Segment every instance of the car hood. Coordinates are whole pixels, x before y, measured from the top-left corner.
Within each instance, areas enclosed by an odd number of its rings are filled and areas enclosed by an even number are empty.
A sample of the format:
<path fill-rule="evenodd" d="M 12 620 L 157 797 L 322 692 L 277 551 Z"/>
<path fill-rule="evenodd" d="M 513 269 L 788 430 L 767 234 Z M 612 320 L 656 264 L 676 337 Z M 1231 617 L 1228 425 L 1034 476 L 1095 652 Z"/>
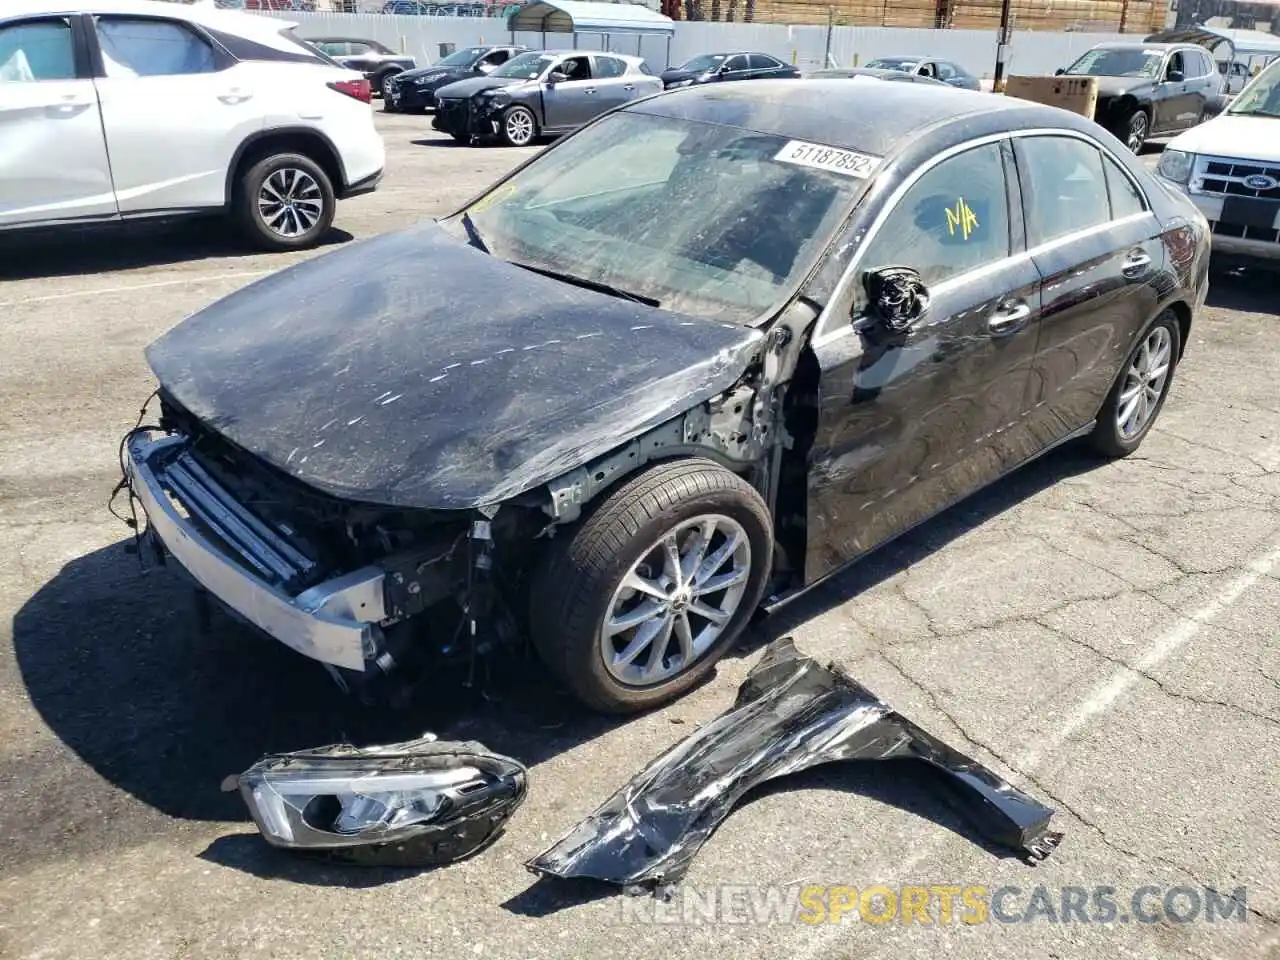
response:
<path fill-rule="evenodd" d="M 500 78 L 487 76 L 464 79 L 438 88 L 436 97 L 463 99 L 468 98 L 483 90 L 516 85 L 528 82 L 519 78 Z"/>
<path fill-rule="evenodd" d="M 762 337 L 757 330 L 679 315 L 557 281 L 486 255 L 431 223 L 346 247 L 259 280 L 189 318 L 149 346 L 146 356 L 165 393 L 210 429 L 267 463 L 321 492 L 363 502 L 415 508 L 459 509 L 497 503 L 551 480 L 727 389 L 742 375 Z"/>
<path fill-rule="evenodd" d="M 403 81 L 412 81 L 429 76 L 441 83 L 450 83 L 473 76 L 473 71 L 467 67 L 449 68 L 433 67 L 427 66 L 404 71 L 398 76 Z"/>
<path fill-rule="evenodd" d="M 1252 116 L 1239 116 L 1225 113 L 1179 135 L 1168 144 L 1167 148 L 1193 153 L 1280 164 L 1280 118 Z"/>

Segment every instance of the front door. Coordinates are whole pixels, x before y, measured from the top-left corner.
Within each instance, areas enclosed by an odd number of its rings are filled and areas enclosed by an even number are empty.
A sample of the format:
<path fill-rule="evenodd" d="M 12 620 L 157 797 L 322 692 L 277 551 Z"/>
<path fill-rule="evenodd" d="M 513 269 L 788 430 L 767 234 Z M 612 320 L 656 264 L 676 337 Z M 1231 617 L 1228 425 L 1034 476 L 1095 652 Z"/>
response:
<path fill-rule="evenodd" d="M 117 209 L 97 96 L 85 56 L 77 64 L 75 28 L 68 17 L 47 17 L 20 21 L 0 27 L 0 225 L 114 216 Z"/>
<path fill-rule="evenodd" d="M 543 81 L 544 129 L 564 131 L 573 129 L 584 124 L 600 113 L 598 81 L 593 77 L 589 55 L 583 54 L 565 58 L 554 70 L 565 75 L 566 79 L 553 84 Z"/>
<path fill-rule="evenodd" d="M 97 16 L 96 33 L 106 74 L 97 83 L 121 214 L 215 206 L 225 201 L 227 171 L 238 146 L 263 125 L 262 98 L 272 92 L 258 90 L 252 79 L 253 65 L 232 62 L 186 25 L 161 18 Z"/>
<path fill-rule="evenodd" d="M 812 341 L 821 376 L 819 423 L 811 452 L 806 582 L 813 582 L 998 477 L 1027 456 L 1023 417 L 1039 318 L 1039 275 L 1029 258 L 1022 256 L 1023 230 L 1010 146 L 1005 142 L 977 146 L 934 164 L 903 194 L 857 256 L 851 304 L 833 304 L 832 316 Z M 902 333 L 891 333 L 868 311 L 863 280 L 869 272 L 896 265 L 917 269 L 932 298 L 926 313 Z"/>
<path fill-rule="evenodd" d="M 1028 247 L 1043 278 L 1041 331 L 1031 389 L 1032 426 L 1043 444 L 1090 424 L 1115 380 L 1137 334 L 1157 310 L 1164 253 L 1159 219 L 1151 212 L 1134 179 L 1091 141 L 1061 135 L 1019 137 L 1013 141 L 1023 185 Z"/>

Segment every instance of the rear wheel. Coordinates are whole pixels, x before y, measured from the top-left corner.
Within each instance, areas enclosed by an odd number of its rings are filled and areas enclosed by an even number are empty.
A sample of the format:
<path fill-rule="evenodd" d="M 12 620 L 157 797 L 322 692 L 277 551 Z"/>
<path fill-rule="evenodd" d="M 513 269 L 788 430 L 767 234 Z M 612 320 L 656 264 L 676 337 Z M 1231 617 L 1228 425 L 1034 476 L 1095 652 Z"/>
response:
<path fill-rule="evenodd" d="M 258 161 L 243 174 L 236 189 L 233 202 L 234 213 L 241 226 L 254 242 L 265 249 L 278 251 L 302 249 L 314 246 L 330 229 L 336 210 L 336 200 L 332 184 L 322 168 L 308 157 L 298 154 L 277 154 Z"/>
<path fill-rule="evenodd" d="M 1131 352 L 1099 415 L 1097 424 L 1089 437 L 1091 445 L 1100 455 L 1111 458 L 1122 458 L 1135 452 L 1151 428 L 1163 406 L 1172 382 L 1180 349 L 1180 326 L 1173 312 L 1166 311 L 1144 332 Z"/>
<path fill-rule="evenodd" d="M 501 125 L 501 136 L 506 145 L 521 147 L 529 145 L 537 135 L 537 123 L 533 113 L 527 107 L 520 105 L 514 105 L 504 112 Z"/>
<path fill-rule="evenodd" d="M 772 526 L 766 505 L 751 485 L 709 460 L 691 459 L 661 463 L 640 472 L 609 495 L 577 526 L 561 533 L 534 579 L 531 608 L 533 642 L 553 673 L 585 704 L 603 712 L 624 713 L 652 708 L 680 696 L 701 681 L 742 633 L 758 604 L 772 563 Z"/>
<path fill-rule="evenodd" d="M 1124 115 L 1114 124 L 1112 131 L 1115 136 L 1124 142 L 1131 152 L 1138 155 L 1145 144 L 1150 131 L 1150 119 L 1147 113 L 1140 108 L 1135 107 L 1131 111 Z"/>

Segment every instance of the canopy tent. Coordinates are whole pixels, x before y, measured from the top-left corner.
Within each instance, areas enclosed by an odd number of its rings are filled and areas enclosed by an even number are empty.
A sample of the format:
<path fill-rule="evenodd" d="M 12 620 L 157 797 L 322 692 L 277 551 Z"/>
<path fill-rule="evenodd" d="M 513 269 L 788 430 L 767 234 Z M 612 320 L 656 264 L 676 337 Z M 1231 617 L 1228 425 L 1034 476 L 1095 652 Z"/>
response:
<path fill-rule="evenodd" d="M 603 35 L 606 48 L 612 35 L 636 36 L 638 53 L 644 36 L 666 36 L 669 55 L 671 38 L 676 30 L 672 19 L 650 8 L 633 3 L 617 2 L 587 2 L 583 0 L 530 0 L 507 18 L 507 26 L 513 37 L 518 32 L 541 33 L 546 48 L 545 34 L 550 33 L 573 34 L 573 46 L 577 48 L 577 34 L 582 33 Z"/>
<path fill-rule="evenodd" d="M 1215 59 L 1224 59 L 1217 54 L 1217 48 L 1225 45 L 1229 51 L 1228 60 L 1234 60 L 1240 57 L 1250 58 L 1255 56 L 1270 57 L 1280 56 L 1280 36 L 1260 31 L 1252 30 L 1192 26 L 1166 30 L 1146 37 L 1145 42 L 1154 43 L 1194 43 L 1205 47 L 1215 54 Z"/>

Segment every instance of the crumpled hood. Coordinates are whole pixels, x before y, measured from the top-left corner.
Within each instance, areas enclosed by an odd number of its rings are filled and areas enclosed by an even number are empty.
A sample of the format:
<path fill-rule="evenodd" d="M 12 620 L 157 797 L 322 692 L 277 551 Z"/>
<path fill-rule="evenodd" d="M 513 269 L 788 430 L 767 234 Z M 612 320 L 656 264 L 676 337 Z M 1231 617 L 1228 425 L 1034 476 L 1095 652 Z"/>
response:
<path fill-rule="evenodd" d="M 671 69 L 663 72 L 659 78 L 665 83 L 679 82 L 679 81 L 701 77 L 706 71 L 701 71 L 677 69 Z"/>
<path fill-rule="evenodd" d="M 1179 135 L 1168 144 L 1167 148 L 1193 153 L 1280 164 L 1280 118 L 1256 116 L 1237 116 L 1225 113 Z"/>
<path fill-rule="evenodd" d="M 250 285 L 194 315 L 151 344 L 146 355 L 165 393 L 205 425 L 266 462 L 322 492 L 364 502 L 416 508 L 459 509 L 500 502 L 562 475 L 733 385 L 745 368 L 762 335 L 748 328 L 686 317 L 550 279 L 486 255 L 430 223 L 356 244 L 281 271 Z"/>
<path fill-rule="evenodd" d="M 520 84 L 528 82 L 519 78 L 500 78 L 488 76 L 470 78 L 451 83 L 436 90 L 437 98 L 458 99 L 468 98 L 483 90 Z"/>

